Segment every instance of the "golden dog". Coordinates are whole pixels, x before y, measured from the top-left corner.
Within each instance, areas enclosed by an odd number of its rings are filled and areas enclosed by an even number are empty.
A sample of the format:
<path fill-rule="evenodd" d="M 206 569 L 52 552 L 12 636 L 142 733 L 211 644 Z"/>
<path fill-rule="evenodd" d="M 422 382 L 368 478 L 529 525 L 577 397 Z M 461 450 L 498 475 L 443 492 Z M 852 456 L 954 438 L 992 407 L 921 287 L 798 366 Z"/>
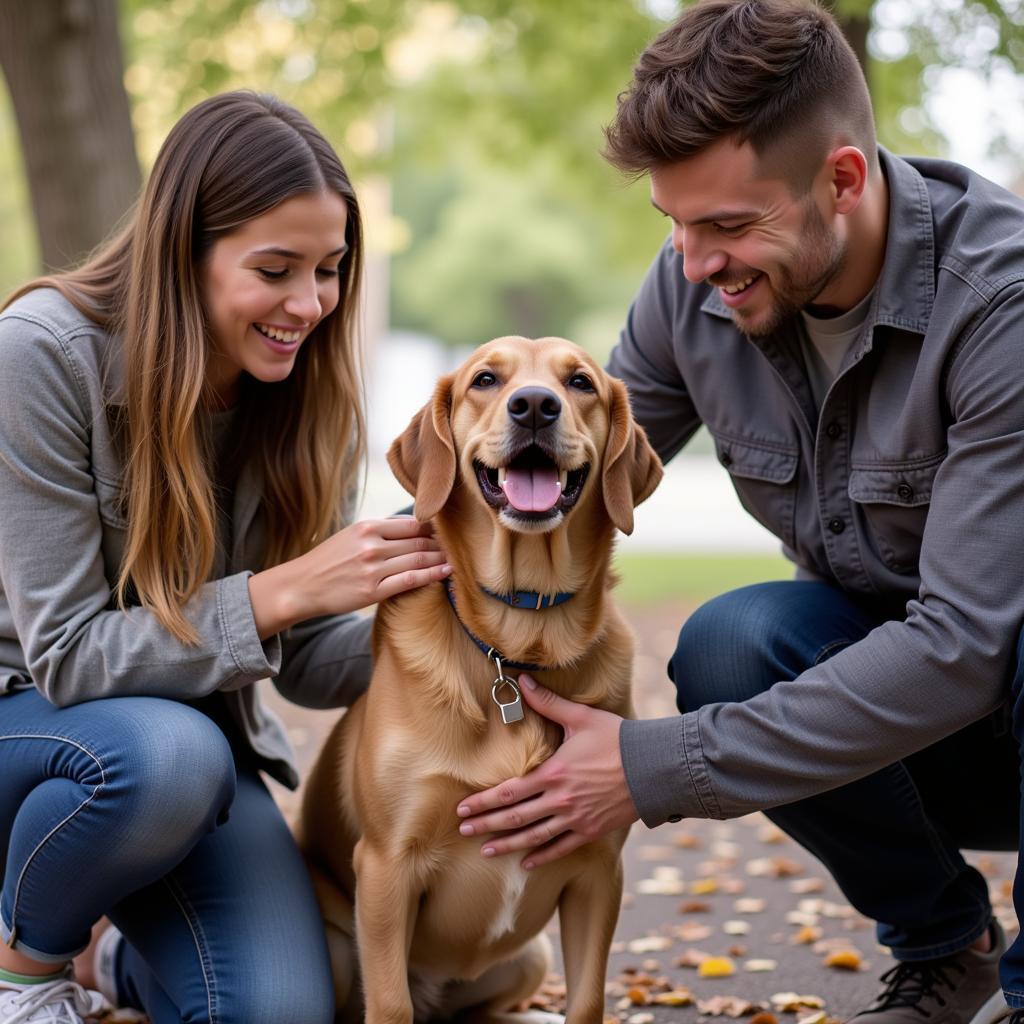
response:
<path fill-rule="evenodd" d="M 414 498 L 417 519 L 430 520 L 453 569 L 450 581 L 408 592 L 379 605 L 373 637 L 375 671 L 369 690 L 340 721 L 326 743 L 306 788 L 300 832 L 327 925 L 340 1018 L 362 1015 L 352 940 L 356 940 L 366 1020 L 372 1024 L 441 1018 L 469 1009 L 476 1020 L 492 1020 L 536 991 L 551 964 L 544 925 L 559 910 L 570 1024 L 602 1021 L 607 958 L 621 900 L 621 830 L 526 873 L 515 856 L 484 859 L 480 837 L 462 838 L 454 809 L 461 798 L 537 767 L 559 746 L 561 729 L 523 706 L 508 672 L 527 665 L 541 683 L 561 695 L 629 717 L 633 636 L 609 596 L 613 530 L 632 532 L 634 506 L 651 494 L 663 474 L 659 460 L 631 415 L 626 389 L 576 346 L 561 339 L 502 338 L 484 345 L 455 373 L 441 379 L 432 398 L 388 451 L 392 471 Z"/>

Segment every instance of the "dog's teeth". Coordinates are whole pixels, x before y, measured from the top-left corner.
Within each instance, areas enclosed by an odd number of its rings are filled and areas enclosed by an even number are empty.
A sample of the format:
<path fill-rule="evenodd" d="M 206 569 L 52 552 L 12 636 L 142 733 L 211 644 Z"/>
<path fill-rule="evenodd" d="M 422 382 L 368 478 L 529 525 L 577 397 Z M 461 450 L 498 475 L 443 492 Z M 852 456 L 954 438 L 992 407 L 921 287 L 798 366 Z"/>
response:
<path fill-rule="evenodd" d="M 560 471 L 560 489 L 563 494 L 566 489 L 567 483 L 568 471 L 564 469 Z"/>
<path fill-rule="evenodd" d="M 507 472 L 507 467 L 499 467 L 498 472 L 498 484 L 499 488 L 503 489 L 505 483 Z"/>

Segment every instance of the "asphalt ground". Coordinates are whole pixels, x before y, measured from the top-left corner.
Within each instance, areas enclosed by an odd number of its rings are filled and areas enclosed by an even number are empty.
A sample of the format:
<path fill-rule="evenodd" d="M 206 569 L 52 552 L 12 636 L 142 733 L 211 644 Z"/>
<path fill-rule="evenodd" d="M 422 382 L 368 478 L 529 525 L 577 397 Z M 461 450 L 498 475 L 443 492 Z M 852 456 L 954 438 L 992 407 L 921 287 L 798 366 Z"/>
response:
<path fill-rule="evenodd" d="M 876 942 L 873 923 L 854 912 L 820 863 L 775 828 L 763 815 L 753 815 L 730 822 L 690 820 L 650 830 L 635 824 L 625 848 L 625 893 L 608 972 L 606 1007 L 608 1018 L 636 1024 L 687 1024 L 713 1016 L 750 1015 L 764 1008 L 783 1024 L 845 1019 L 870 1002 L 879 987 L 878 977 L 895 962 Z M 636 705 L 641 718 L 674 714 L 672 689 L 664 670 L 681 624 L 692 609 L 684 605 L 625 608 L 637 634 Z M 284 719 L 303 769 L 308 768 L 338 713 L 312 711 L 290 705 L 268 691 L 267 700 Z M 993 903 L 1008 933 L 1017 930 L 1009 895 L 1016 859 L 1011 854 L 968 854 L 989 880 Z M 561 976 L 554 972 L 535 1004 L 545 1009 L 561 1008 Z M 299 797 L 275 786 L 274 792 L 288 817 L 295 814 Z M 772 999 L 787 992 L 806 998 L 803 1004 Z M 728 974 L 711 976 L 707 958 Z M 557 920 L 550 928 L 557 951 Z"/>

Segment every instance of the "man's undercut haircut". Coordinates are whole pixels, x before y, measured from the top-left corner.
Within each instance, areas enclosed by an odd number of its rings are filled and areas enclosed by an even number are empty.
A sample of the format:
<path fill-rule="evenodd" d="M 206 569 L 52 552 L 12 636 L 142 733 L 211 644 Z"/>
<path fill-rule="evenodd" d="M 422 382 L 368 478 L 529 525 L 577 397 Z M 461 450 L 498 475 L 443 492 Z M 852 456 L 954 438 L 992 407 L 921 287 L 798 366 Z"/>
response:
<path fill-rule="evenodd" d="M 630 88 L 619 96 L 616 118 L 606 130 L 605 158 L 632 177 L 679 162 L 728 137 L 740 145 L 749 142 L 758 156 L 761 174 L 784 179 L 796 196 L 807 192 L 827 153 L 837 145 L 854 145 L 866 155 L 870 175 L 879 171 L 872 106 L 865 77 L 853 51 L 833 17 L 821 7 L 804 0 L 698 0 L 649 45 L 638 60 Z"/>

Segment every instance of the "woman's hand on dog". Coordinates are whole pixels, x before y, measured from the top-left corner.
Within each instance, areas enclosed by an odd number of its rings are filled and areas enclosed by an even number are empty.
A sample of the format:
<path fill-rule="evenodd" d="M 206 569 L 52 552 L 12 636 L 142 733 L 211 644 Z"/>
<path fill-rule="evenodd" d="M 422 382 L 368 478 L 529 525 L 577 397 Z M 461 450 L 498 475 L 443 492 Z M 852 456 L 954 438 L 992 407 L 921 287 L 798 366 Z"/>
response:
<path fill-rule="evenodd" d="M 259 637 L 264 639 L 296 623 L 322 615 L 345 613 L 375 604 L 389 597 L 445 578 L 452 571 L 428 523 L 421 523 L 411 516 L 397 516 L 385 519 L 359 521 L 339 531 L 304 555 L 254 575 L 249 580 L 249 590 Z"/>
<path fill-rule="evenodd" d="M 619 752 L 620 717 L 613 713 L 567 700 L 542 687 L 528 675 L 519 676 L 524 701 L 536 712 L 564 727 L 564 742 L 548 760 L 531 772 L 464 799 L 458 807 L 461 835 L 488 837 L 481 851 L 486 857 L 529 850 L 521 865 L 527 870 L 555 860 L 616 829 L 627 827 L 639 817 L 629 792 Z"/>

